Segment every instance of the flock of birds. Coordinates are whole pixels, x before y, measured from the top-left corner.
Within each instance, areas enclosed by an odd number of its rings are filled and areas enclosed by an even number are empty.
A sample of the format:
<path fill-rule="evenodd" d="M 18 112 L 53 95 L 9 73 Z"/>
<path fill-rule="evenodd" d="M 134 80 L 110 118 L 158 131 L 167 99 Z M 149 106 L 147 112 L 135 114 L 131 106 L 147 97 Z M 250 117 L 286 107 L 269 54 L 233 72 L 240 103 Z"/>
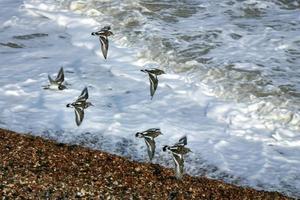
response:
<path fill-rule="evenodd" d="M 176 178 L 180 180 L 182 178 L 184 170 L 184 160 L 183 156 L 191 151 L 189 148 L 185 147 L 187 144 L 187 136 L 182 136 L 184 137 L 180 138 L 178 142 L 171 146 L 166 145 L 161 149 L 165 152 L 167 151 L 171 152 L 172 157 L 175 165 L 175 170 Z M 152 128 L 142 132 L 137 132 L 135 136 L 139 138 L 144 138 L 145 142 L 147 146 L 148 155 L 151 163 L 154 156 L 156 147 L 154 138 L 162 134 L 159 128 Z"/>
<path fill-rule="evenodd" d="M 192 151 L 186 147 L 187 143 L 187 137 L 183 136 L 178 142 L 171 146 L 166 145 L 161 149 L 165 152 L 166 151 L 171 152 L 172 157 L 174 161 L 176 178 L 181 180 L 183 175 L 184 169 L 184 155 Z M 74 108 L 75 114 L 75 121 L 77 126 L 80 126 L 83 120 L 84 116 L 84 110 L 93 105 L 92 103 L 87 101 L 89 96 L 87 87 L 85 87 L 77 99 L 73 102 L 66 105 L 66 107 Z M 147 148 L 148 155 L 151 163 L 154 156 L 156 147 L 155 142 L 155 138 L 162 134 L 160 128 L 152 128 L 142 132 L 138 132 L 134 135 L 138 138 L 144 138 Z M 106 26 L 96 32 L 92 32 L 91 35 L 98 36 L 100 41 L 102 53 L 104 58 L 107 59 L 108 50 L 109 46 L 109 42 L 108 37 L 113 35 L 110 26 Z M 150 83 L 150 95 L 152 100 L 158 85 L 158 80 L 157 76 L 165 73 L 164 71 L 156 68 L 152 68 L 150 69 L 145 69 L 140 71 L 148 74 Z M 67 88 L 64 82 L 64 72 L 63 67 L 61 67 L 55 79 L 53 79 L 48 75 L 50 85 L 44 86 L 44 89 L 63 90 Z"/>

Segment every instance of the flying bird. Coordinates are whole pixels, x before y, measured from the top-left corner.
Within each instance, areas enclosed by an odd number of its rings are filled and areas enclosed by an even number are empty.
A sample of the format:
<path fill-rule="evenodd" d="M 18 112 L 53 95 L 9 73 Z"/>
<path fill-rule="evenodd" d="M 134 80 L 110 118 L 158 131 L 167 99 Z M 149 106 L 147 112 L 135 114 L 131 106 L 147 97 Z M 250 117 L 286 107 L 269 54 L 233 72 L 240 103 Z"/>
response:
<path fill-rule="evenodd" d="M 67 88 L 65 87 L 67 86 L 63 85 L 64 79 L 64 72 L 63 67 L 61 67 L 58 73 L 56 78 L 54 80 L 49 76 L 51 75 L 48 75 L 48 79 L 50 83 L 49 85 L 45 86 L 44 85 L 44 89 L 51 89 L 62 90 Z"/>
<path fill-rule="evenodd" d="M 105 59 L 107 58 L 108 49 L 109 45 L 108 36 L 110 36 L 114 34 L 110 31 L 111 27 L 110 26 L 106 26 L 104 27 L 98 31 L 96 32 L 92 32 L 91 35 L 95 36 L 99 36 L 99 41 L 100 41 L 102 53 Z"/>
<path fill-rule="evenodd" d="M 159 69 L 154 68 L 152 69 L 146 69 L 140 71 L 143 71 L 141 72 L 148 73 L 149 77 L 150 85 L 150 89 L 151 101 L 153 98 L 153 96 L 157 88 L 158 84 L 158 80 L 157 76 L 162 74 L 166 74 L 165 73 L 164 71 Z"/>
<path fill-rule="evenodd" d="M 88 108 L 89 106 L 93 106 L 93 104 L 89 102 L 87 102 L 88 96 L 89 98 L 88 91 L 87 87 L 85 87 L 82 92 L 80 96 L 79 96 L 75 102 L 67 104 L 66 107 L 73 107 L 75 110 L 75 119 L 77 126 L 80 126 L 81 122 L 82 123 L 84 116 L 84 109 Z"/>
<path fill-rule="evenodd" d="M 192 151 L 188 148 L 184 146 L 187 145 L 187 137 L 185 136 L 181 138 L 180 138 L 178 142 L 172 146 L 169 146 L 167 145 L 163 147 L 163 151 L 169 151 L 172 153 L 172 157 L 175 165 L 175 168 L 176 178 L 180 180 L 182 178 L 184 170 L 184 160 L 183 156 Z"/>
<path fill-rule="evenodd" d="M 144 138 L 145 142 L 147 146 L 147 150 L 150 161 L 151 162 L 154 156 L 155 150 L 156 147 L 154 138 L 162 134 L 159 128 L 152 128 L 142 132 L 137 132 L 135 136 L 139 138 Z"/>

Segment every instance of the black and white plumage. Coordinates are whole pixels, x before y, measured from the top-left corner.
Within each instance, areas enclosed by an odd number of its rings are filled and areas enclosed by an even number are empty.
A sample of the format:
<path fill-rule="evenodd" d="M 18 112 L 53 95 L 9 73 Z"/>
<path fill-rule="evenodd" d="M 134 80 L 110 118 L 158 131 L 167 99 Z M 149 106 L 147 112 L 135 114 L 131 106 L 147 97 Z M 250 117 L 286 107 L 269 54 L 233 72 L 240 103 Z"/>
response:
<path fill-rule="evenodd" d="M 61 67 L 58 73 L 56 78 L 54 80 L 49 76 L 51 75 L 48 75 L 48 79 L 50 83 L 50 84 L 44 87 L 44 89 L 51 89 L 62 90 L 67 88 L 65 87 L 67 86 L 63 85 L 64 79 L 64 72 L 63 67 Z"/>
<path fill-rule="evenodd" d="M 109 46 L 109 42 L 107 37 L 103 36 L 99 36 L 99 40 L 101 44 L 101 47 L 102 53 L 105 59 L 107 59 L 108 50 Z"/>
<path fill-rule="evenodd" d="M 84 116 L 84 109 L 88 108 L 88 107 L 93 105 L 91 104 L 93 103 L 87 102 L 88 96 L 89 98 L 88 91 L 87 87 L 85 87 L 82 92 L 80 96 L 79 96 L 75 102 L 67 104 L 66 107 L 73 107 L 75 111 L 75 121 L 78 127 L 82 123 Z"/>
<path fill-rule="evenodd" d="M 155 153 L 155 149 L 156 147 L 154 138 L 162 134 L 159 128 L 152 128 L 142 132 L 138 132 L 134 135 L 139 138 L 144 138 L 145 142 L 147 146 L 147 150 L 150 161 L 152 161 L 153 158 Z"/>
<path fill-rule="evenodd" d="M 149 77 L 150 85 L 150 89 L 151 101 L 153 97 L 158 85 L 158 80 L 157 76 L 162 74 L 166 74 L 165 73 L 164 71 L 159 69 L 154 68 L 152 69 L 146 69 L 140 71 L 143 71 L 141 72 L 148 73 Z"/>
<path fill-rule="evenodd" d="M 110 31 L 111 27 L 110 26 L 106 26 L 104 27 L 98 31 L 96 32 L 92 32 L 91 35 L 98 36 L 99 36 L 99 39 L 101 46 L 102 53 L 105 59 L 107 58 L 108 49 L 109 45 L 108 36 L 110 36 L 114 34 Z"/>
<path fill-rule="evenodd" d="M 180 137 L 179 142 L 178 142 L 172 146 L 169 146 L 167 145 L 163 147 L 163 151 L 170 151 L 172 155 L 173 160 L 175 165 L 175 170 L 177 180 L 178 179 L 182 179 L 183 174 L 184 170 L 184 158 L 183 156 L 192 151 L 188 148 L 184 146 L 187 145 L 187 137 L 185 136 L 181 138 Z"/>

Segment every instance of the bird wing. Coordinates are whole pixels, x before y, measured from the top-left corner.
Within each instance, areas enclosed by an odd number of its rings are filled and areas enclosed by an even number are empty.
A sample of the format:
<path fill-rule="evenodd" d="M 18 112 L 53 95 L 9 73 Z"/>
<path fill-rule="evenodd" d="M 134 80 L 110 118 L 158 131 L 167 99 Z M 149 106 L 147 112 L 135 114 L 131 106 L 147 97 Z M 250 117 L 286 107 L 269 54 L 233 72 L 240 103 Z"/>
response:
<path fill-rule="evenodd" d="M 149 76 L 150 84 L 150 89 L 151 99 L 152 99 L 155 92 L 157 88 L 158 84 L 158 80 L 156 75 L 149 73 L 148 72 Z"/>
<path fill-rule="evenodd" d="M 55 81 L 49 76 L 51 75 L 48 75 L 48 79 L 50 83 L 50 84 L 54 84 Z"/>
<path fill-rule="evenodd" d="M 148 155 L 151 162 L 152 158 L 153 159 L 155 151 L 155 147 L 156 147 L 154 139 L 151 137 L 149 137 L 145 136 L 144 139 L 145 137 L 145 142 L 147 146 Z"/>
<path fill-rule="evenodd" d="M 183 174 L 184 164 L 183 155 L 174 153 L 172 153 L 173 161 L 174 159 L 175 167 L 176 175 L 177 179 L 181 179 Z"/>
<path fill-rule="evenodd" d="M 74 106 L 75 110 L 75 119 L 77 126 L 81 126 L 79 125 L 81 124 L 84 117 L 84 109 L 83 108 L 75 107 Z"/>
<path fill-rule="evenodd" d="M 82 92 L 80 96 L 78 97 L 77 101 L 86 101 L 88 99 L 89 95 L 88 96 L 88 91 L 87 87 L 85 87 Z"/>
<path fill-rule="evenodd" d="M 154 138 L 160 135 L 161 134 L 162 134 L 159 128 L 152 128 L 150 129 L 149 129 L 145 131 L 144 130 L 144 134 L 143 132 L 144 136 L 146 136 Z"/>
<path fill-rule="evenodd" d="M 146 132 L 155 132 L 160 131 L 160 128 L 151 128 L 145 131 Z"/>
<path fill-rule="evenodd" d="M 186 136 L 182 136 L 184 137 L 180 138 L 178 143 L 175 144 L 179 146 L 183 146 L 187 145 L 187 137 Z"/>
<path fill-rule="evenodd" d="M 64 74 L 63 67 L 61 67 L 55 80 L 55 82 L 59 83 L 57 84 L 62 84 L 64 81 Z"/>
<path fill-rule="evenodd" d="M 103 36 L 100 35 L 99 38 L 101 45 L 101 47 L 102 53 L 105 59 L 107 58 L 107 56 L 109 44 L 107 37 Z"/>
<path fill-rule="evenodd" d="M 155 68 L 150 68 L 152 69 L 147 69 L 146 71 L 153 74 L 158 75 L 164 74 L 166 73 L 162 70 Z"/>

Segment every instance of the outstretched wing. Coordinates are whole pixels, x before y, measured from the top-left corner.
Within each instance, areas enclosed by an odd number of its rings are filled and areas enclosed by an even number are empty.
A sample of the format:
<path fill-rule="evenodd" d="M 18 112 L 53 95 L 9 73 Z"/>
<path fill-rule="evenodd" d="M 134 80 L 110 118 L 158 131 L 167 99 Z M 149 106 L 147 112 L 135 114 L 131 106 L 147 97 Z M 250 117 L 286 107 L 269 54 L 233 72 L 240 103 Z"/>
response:
<path fill-rule="evenodd" d="M 156 146 L 155 143 L 154 139 L 151 137 L 149 137 L 145 136 L 144 139 L 145 137 L 145 142 L 147 146 L 148 155 L 151 162 L 154 156 Z"/>
<path fill-rule="evenodd" d="M 109 44 L 107 37 L 103 36 L 100 35 L 99 38 L 101 45 L 101 47 L 102 53 L 105 59 L 107 58 L 107 56 Z"/>
<path fill-rule="evenodd" d="M 144 136 L 146 136 L 150 137 L 155 138 L 160 135 L 162 134 L 159 128 L 152 128 L 150 129 L 149 129 L 145 131 L 144 132 Z"/>
<path fill-rule="evenodd" d="M 155 92 L 157 88 L 158 82 L 157 76 L 150 73 L 147 74 L 149 74 L 150 86 L 150 91 L 151 99 L 152 99 Z"/>
<path fill-rule="evenodd" d="M 63 67 L 61 67 L 55 80 L 55 82 L 59 83 L 57 84 L 62 84 L 64 81 L 64 74 Z"/>
<path fill-rule="evenodd" d="M 155 68 L 150 68 L 152 69 L 147 69 L 146 71 L 153 74 L 158 75 L 164 74 L 166 73 L 162 70 Z"/>
<path fill-rule="evenodd" d="M 184 137 L 180 138 L 178 143 L 175 144 L 179 146 L 183 146 L 187 145 L 187 137 L 186 136 L 182 136 Z"/>
<path fill-rule="evenodd" d="M 77 101 L 86 101 L 88 99 L 89 95 L 88 96 L 88 91 L 87 87 L 85 87 L 82 92 L 80 96 L 78 97 Z"/>
<path fill-rule="evenodd" d="M 48 79 L 50 83 L 50 84 L 54 84 L 55 81 L 49 76 L 51 75 L 48 75 Z"/>
<path fill-rule="evenodd" d="M 75 110 L 75 119 L 77 126 L 80 126 L 81 122 L 82 123 L 84 116 L 84 110 L 83 108 L 75 107 L 74 106 Z"/>
<path fill-rule="evenodd" d="M 160 128 L 151 128 L 145 131 L 146 132 L 156 132 L 160 131 Z"/>
<path fill-rule="evenodd" d="M 172 153 L 172 155 L 175 165 L 176 177 L 177 179 L 181 179 L 183 174 L 184 168 L 184 164 L 183 155 L 174 153 Z"/>

